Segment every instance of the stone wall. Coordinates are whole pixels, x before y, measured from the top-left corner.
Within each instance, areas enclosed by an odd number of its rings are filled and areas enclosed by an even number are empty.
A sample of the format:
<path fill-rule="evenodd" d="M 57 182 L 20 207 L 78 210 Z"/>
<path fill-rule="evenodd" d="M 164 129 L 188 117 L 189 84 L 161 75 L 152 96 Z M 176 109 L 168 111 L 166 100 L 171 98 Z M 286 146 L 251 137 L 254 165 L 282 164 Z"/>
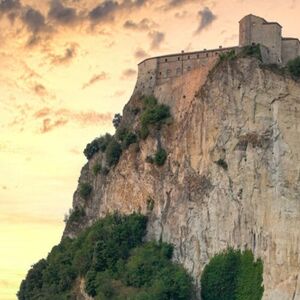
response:
<path fill-rule="evenodd" d="M 293 59 L 298 56 L 300 56 L 300 43 L 298 39 L 294 38 L 285 38 L 283 39 L 282 40 L 282 60 L 283 65 L 285 65 L 289 62 L 288 61 Z"/>
<path fill-rule="evenodd" d="M 239 41 L 241 47 L 248 45 L 255 44 L 261 44 L 265 46 L 269 49 L 270 63 L 281 64 L 282 60 L 281 49 L 282 48 L 281 43 L 282 38 L 281 35 L 281 27 L 278 23 L 272 22 L 270 23 L 261 18 L 252 15 L 248 15 L 240 21 L 240 43 Z"/>
<path fill-rule="evenodd" d="M 176 54 L 169 55 L 151 58 L 145 60 L 138 65 L 138 75 L 137 82 L 135 88 L 135 92 L 139 92 L 144 95 L 153 94 L 154 88 L 157 85 L 159 85 L 181 76 L 188 72 L 199 68 L 203 68 L 214 58 L 219 57 L 220 54 L 225 53 L 232 51 L 238 52 L 239 47 L 231 47 L 229 48 L 223 48 L 193 52 L 186 53 L 184 52 Z"/>

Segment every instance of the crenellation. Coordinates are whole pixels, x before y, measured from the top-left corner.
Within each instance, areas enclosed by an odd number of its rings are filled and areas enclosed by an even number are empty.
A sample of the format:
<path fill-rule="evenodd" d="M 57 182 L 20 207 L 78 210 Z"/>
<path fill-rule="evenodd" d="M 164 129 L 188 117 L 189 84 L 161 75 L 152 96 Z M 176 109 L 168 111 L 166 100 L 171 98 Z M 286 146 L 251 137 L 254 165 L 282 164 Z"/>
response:
<path fill-rule="evenodd" d="M 145 94 L 149 94 L 153 93 L 154 87 L 157 85 L 163 84 L 175 78 L 177 78 L 192 70 L 206 66 L 212 58 L 218 57 L 220 54 L 232 51 L 238 53 L 243 47 L 251 45 L 260 45 L 262 60 L 264 64 L 276 64 L 285 66 L 289 60 L 293 59 L 300 55 L 300 41 L 296 38 L 282 38 L 282 26 L 276 22 L 268 22 L 263 18 L 250 14 L 241 19 L 239 23 L 239 46 L 224 48 L 221 46 L 217 49 L 205 50 L 190 52 L 184 52 L 149 58 L 138 64 L 138 76 L 135 90 Z"/>

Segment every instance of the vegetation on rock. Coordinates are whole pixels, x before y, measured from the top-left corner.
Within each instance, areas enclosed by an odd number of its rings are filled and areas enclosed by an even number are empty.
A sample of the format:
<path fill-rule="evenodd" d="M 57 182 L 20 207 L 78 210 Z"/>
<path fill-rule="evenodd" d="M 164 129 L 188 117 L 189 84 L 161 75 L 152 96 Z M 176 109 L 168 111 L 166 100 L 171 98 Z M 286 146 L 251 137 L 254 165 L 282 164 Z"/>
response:
<path fill-rule="evenodd" d="M 122 216 L 118 214 L 113 214 L 105 217 L 83 232 L 74 240 L 67 238 L 63 239 L 60 244 L 52 249 L 46 260 L 42 259 L 30 269 L 25 280 L 22 281 L 18 295 L 19 300 L 43 299 L 48 300 L 52 299 L 61 300 L 74 299 L 74 283 L 79 276 L 85 278 L 86 286 L 86 292 L 97 299 L 119 300 L 123 299 L 142 300 L 162 300 L 166 299 L 183 300 L 192 300 L 192 280 L 182 267 L 171 262 L 173 247 L 165 243 L 143 242 L 147 221 L 146 217 L 139 214 L 133 214 L 129 216 Z"/>
<path fill-rule="evenodd" d="M 70 214 L 65 216 L 65 222 L 73 223 L 80 222 L 85 216 L 86 215 L 84 209 L 80 207 L 75 207 L 75 209 L 70 209 L 69 213 Z"/>
<path fill-rule="evenodd" d="M 149 96 L 144 98 L 144 107 L 143 111 L 141 115 L 141 130 L 140 132 L 141 138 L 145 139 L 148 136 L 149 132 L 149 127 L 152 125 L 157 127 L 155 128 L 160 128 L 161 125 L 165 123 L 171 116 L 169 107 L 163 104 L 158 103 L 156 98 L 152 96 Z"/>
<path fill-rule="evenodd" d="M 122 153 L 122 149 L 120 144 L 117 142 L 115 138 L 112 138 L 109 144 L 108 144 L 105 152 L 106 156 L 106 162 L 109 167 L 111 167 L 117 164 L 119 160 Z"/>
<path fill-rule="evenodd" d="M 93 167 L 93 172 L 95 176 L 96 176 L 101 173 L 102 169 L 102 165 L 100 163 L 96 163 Z"/>
<path fill-rule="evenodd" d="M 80 183 L 79 188 L 79 193 L 80 197 L 81 197 L 86 200 L 90 195 L 92 191 L 92 187 L 89 183 L 83 182 L 84 183 Z"/>
<path fill-rule="evenodd" d="M 254 261 L 254 257 L 251 251 L 247 250 L 244 252 L 237 250 L 230 249 L 222 253 L 215 255 L 204 269 L 201 280 L 201 294 L 203 300 L 261 300 L 262 298 L 264 289 L 262 284 L 263 280 L 262 273 L 263 275 L 263 265 L 261 260 Z"/>
<path fill-rule="evenodd" d="M 165 165 L 164 164 L 165 162 L 167 157 L 167 153 L 165 149 L 161 148 L 155 153 L 154 158 L 154 163 L 159 166 Z"/>
<path fill-rule="evenodd" d="M 94 155 L 95 154 L 100 151 L 104 153 L 106 149 L 112 138 L 112 137 L 110 134 L 106 133 L 105 135 L 98 138 L 94 139 L 91 143 L 87 144 L 86 148 L 84 150 L 84 155 L 85 155 L 87 159 L 91 159 Z"/>
<path fill-rule="evenodd" d="M 289 61 L 287 65 L 288 70 L 293 77 L 297 79 L 300 78 L 300 56 L 299 56 L 293 60 Z"/>

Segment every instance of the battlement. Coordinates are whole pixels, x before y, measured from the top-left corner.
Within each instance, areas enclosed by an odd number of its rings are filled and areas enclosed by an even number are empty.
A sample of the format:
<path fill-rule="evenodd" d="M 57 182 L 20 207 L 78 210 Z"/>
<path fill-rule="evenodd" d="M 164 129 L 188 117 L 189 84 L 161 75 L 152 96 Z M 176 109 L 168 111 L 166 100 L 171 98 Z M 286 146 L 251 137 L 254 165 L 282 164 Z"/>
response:
<path fill-rule="evenodd" d="M 138 64 L 138 76 L 135 91 L 139 91 L 145 94 L 149 94 L 153 93 L 154 87 L 169 81 L 195 69 L 203 67 L 213 60 L 215 60 L 220 54 L 232 51 L 238 53 L 242 47 L 251 45 L 260 44 L 261 46 L 263 63 L 272 64 L 286 65 L 288 61 L 295 58 L 300 55 L 300 41 L 296 38 L 282 38 L 282 26 L 276 22 L 269 22 L 260 17 L 250 14 L 241 19 L 239 23 L 239 46 L 198 51 L 190 52 L 184 52 L 167 55 L 148 58 Z"/>

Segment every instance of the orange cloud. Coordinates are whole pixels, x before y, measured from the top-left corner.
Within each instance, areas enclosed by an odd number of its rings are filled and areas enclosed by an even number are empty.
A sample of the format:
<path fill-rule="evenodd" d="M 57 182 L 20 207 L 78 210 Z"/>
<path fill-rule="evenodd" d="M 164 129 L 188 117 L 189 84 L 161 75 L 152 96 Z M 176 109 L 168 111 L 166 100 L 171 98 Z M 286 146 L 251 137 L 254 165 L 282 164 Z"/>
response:
<path fill-rule="evenodd" d="M 101 74 L 96 74 L 86 83 L 82 86 L 82 89 L 84 89 L 91 86 L 92 85 L 99 81 L 107 80 L 108 78 L 108 74 L 104 72 L 99 73 Z"/>

